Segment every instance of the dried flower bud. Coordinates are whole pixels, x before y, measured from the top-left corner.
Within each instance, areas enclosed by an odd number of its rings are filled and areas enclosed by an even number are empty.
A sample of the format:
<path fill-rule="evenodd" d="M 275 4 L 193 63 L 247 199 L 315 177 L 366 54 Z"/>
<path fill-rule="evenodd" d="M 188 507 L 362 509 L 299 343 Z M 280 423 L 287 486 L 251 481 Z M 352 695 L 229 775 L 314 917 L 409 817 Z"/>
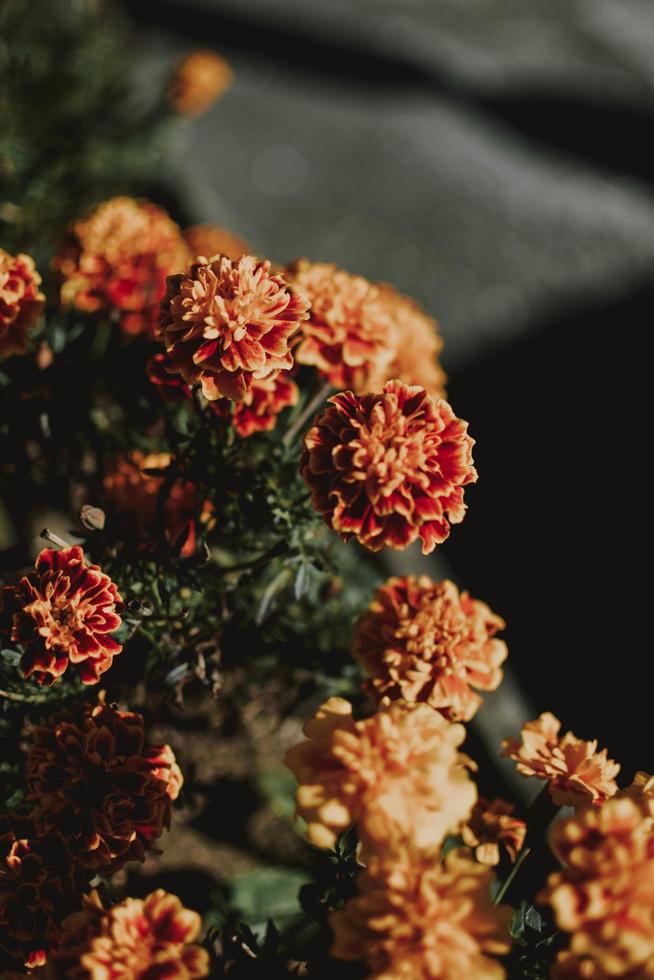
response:
<path fill-rule="evenodd" d="M 84 505 L 80 513 L 80 519 L 83 525 L 89 530 L 96 531 L 100 531 L 104 529 L 106 520 L 106 515 L 102 509 L 89 505 Z"/>

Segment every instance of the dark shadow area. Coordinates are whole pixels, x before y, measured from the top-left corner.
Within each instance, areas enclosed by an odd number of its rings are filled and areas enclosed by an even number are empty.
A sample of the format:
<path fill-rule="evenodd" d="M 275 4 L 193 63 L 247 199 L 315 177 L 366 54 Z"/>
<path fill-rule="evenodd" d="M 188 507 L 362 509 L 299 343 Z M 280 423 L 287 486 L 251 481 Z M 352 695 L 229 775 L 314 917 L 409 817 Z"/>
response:
<path fill-rule="evenodd" d="M 247 781 L 221 777 L 206 788 L 206 802 L 201 813 L 191 821 L 191 826 L 212 839 L 226 842 L 238 847 L 248 849 L 250 845 L 247 824 L 248 820 L 261 804 L 260 796 Z M 195 787 L 199 792 L 201 787 Z"/>
<path fill-rule="evenodd" d="M 326 75 L 345 84 L 357 80 L 396 87 L 400 83 L 414 84 L 419 81 L 450 87 L 446 77 L 424 72 L 417 67 L 401 60 L 390 60 L 383 56 L 304 31 L 299 23 L 292 29 L 277 25 L 273 17 L 260 21 L 247 16 L 210 8 L 203 4 L 186 3 L 182 5 L 151 0 L 125 0 L 124 9 L 136 23 L 144 27 L 157 27 L 195 44 L 219 44 L 223 52 L 247 52 L 248 56 L 264 55 L 288 65 L 308 72 L 313 76 Z"/>
<path fill-rule="evenodd" d="M 584 161 L 652 182 L 654 178 L 654 143 L 647 137 L 654 122 L 652 111 L 631 109 L 560 98 L 547 97 L 535 93 L 521 95 L 484 98 L 479 103 L 479 108 L 519 131 L 522 135 Z"/>
<path fill-rule="evenodd" d="M 478 768 L 474 775 L 474 780 L 478 788 L 479 795 L 491 799 L 497 797 L 514 801 L 516 805 L 516 813 L 520 816 L 524 816 L 520 805 L 515 798 L 516 794 L 513 785 L 503 778 L 502 770 L 498 767 L 499 744 L 491 745 L 479 737 L 478 732 L 474 724 L 468 724 L 466 728 L 466 737 L 462 750 L 474 761 Z"/>
<path fill-rule="evenodd" d="M 161 888 L 178 896 L 184 906 L 205 914 L 207 908 L 213 907 L 216 895 L 221 889 L 221 885 L 209 874 L 196 869 L 177 869 L 167 872 L 159 872 L 153 875 L 147 875 L 131 872 L 128 878 L 128 894 L 135 898 L 143 898 L 157 888 Z"/>
<path fill-rule="evenodd" d="M 509 619 L 507 635 L 511 662 L 524 688 L 540 710 L 551 710 L 582 738 L 600 734 L 612 757 L 621 761 L 627 782 L 634 768 L 650 766 L 648 751 L 642 740 L 643 719 L 649 716 L 651 701 L 646 660 L 643 655 L 644 615 L 650 604 L 648 573 L 635 565 L 642 552 L 650 508 L 650 481 L 645 472 L 644 423 L 650 379 L 649 364 L 642 354 L 642 339 L 651 324 L 654 285 L 648 284 L 628 298 L 603 307 L 575 312 L 450 379 L 449 392 L 459 414 L 471 421 L 480 484 L 469 490 L 469 513 L 447 542 L 447 556 L 473 595 L 481 596 Z"/>

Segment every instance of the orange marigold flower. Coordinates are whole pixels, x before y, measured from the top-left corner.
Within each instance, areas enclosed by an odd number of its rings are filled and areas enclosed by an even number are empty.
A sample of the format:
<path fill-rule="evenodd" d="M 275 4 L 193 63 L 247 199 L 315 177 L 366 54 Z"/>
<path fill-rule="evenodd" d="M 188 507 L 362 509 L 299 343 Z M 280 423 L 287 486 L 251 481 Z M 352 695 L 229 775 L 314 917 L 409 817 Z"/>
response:
<path fill-rule="evenodd" d="M 448 832 L 458 827 L 468 816 L 476 797 L 476 788 L 465 769 L 470 761 L 457 750 L 466 736 L 464 726 L 452 724 L 424 705 L 409 705 L 399 702 L 384 706 L 372 717 L 356 722 L 352 719 L 352 705 L 340 698 L 330 698 L 304 728 L 306 740 L 288 750 L 285 761 L 298 779 L 297 812 L 307 822 L 307 837 L 315 846 L 328 848 L 333 846 L 339 833 L 356 822 L 362 841 L 382 845 L 407 840 L 421 847 L 437 848 Z"/>
<path fill-rule="evenodd" d="M 253 380 L 250 388 L 242 401 L 235 403 L 223 398 L 207 403 L 218 418 L 231 419 L 234 428 L 239 435 L 244 438 L 261 431 L 271 431 L 276 427 L 278 415 L 286 408 L 297 404 L 300 391 L 288 372 L 280 372 L 276 377 L 263 380 Z M 180 402 L 193 398 L 192 389 L 177 375 L 171 374 L 167 368 L 168 362 L 164 354 L 156 354 L 149 360 L 147 371 L 149 380 L 157 386 L 161 395 L 166 401 Z"/>
<path fill-rule="evenodd" d="M 43 964 L 52 940 L 56 937 L 61 919 L 73 909 L 79 900 L 82 881 L 61 838 L 37 836 L 29 820 L 13 815 L 1 815 L 0 820 L 0 968 L 36 967 Z"/>
<path fill-rule="evenodd" d="M 144 543 L 151 540 L 157 529 L 157 511 L 160 492 L 166 477 L 149 471 L 166 470 L 172 463 L 172 455 L 165 453 L 145 454 L 136 449 L 127 456 L 116 459 L 107 469 L 103 481 L 108 507 L 123 525 L 126 533 L 135 535 L 138 540 Z M 212 504 L 207 500 L 200 505 L 195 484 L 180 476 L 168 487 L 163 509 L 166 538 L 171 546 L 181 543 L 180 554 L 184 558 L 196 553 L 198 522 L 208 527 L 213 526 L 214 514 Z"/>
<path fill-rule="evenodd" d="M 396 323 L 390 306 L 382 301 L 380 289 L 362 277 L 349 274 L 328 263 L 311 263 L 306 260 L 298 260 L 287 268 L 286 275 L 291 283 L 309 298 L 311 305 L 309 321 L 303 326 L 301 342 L 295 355 L 299 363 L 315 366 L 335 388 L 350 388 L 360 394 L 371 389 L 371 378 L 387 380 L 390 376 L 389 369 L 397 348 Z"/>
<path fill-rule="evenodd" d="M 446 376 L 439 359 L 443 344 L 436 322 L 412 299 L 399 293 L 390 285 L 380 284 L 380 299 L 391 316 L 394 325 L 395 345 L 393 358 L 389 365 L 370 377 L 368 390 L 378 391 L 387 380 L 398 379 L 407 384 L 421 386 L 434 398 L 445 397 Z"/>
<path fill-rule="evenodd" d="M 23 253 L 13 256 L 0 248 L 0 360 L 14 354 L 23 354 L 27 349 L 27 336 L 36 323 L 45 303 L 45 297 L 38 287 L 42 280 L 31 257 Z"/>
<path fill-rule="evenodd" d="M 426 576 L 393 577 L 377 590 L 368 611 L 361 617 L 355 631 L 354 653 L 370 677 L 368 687 L 377 698 L 402 699 L 409 702 L 425 702 L 453 721 L 469 721 L 483 701 L 472 689 L 496 690 L 503 676 L 500 666 L 507 656 L 506 643 L 494 637 L 497 630 L 504 629 L 505 623 L 483 603 L 472 599 L 447 580 L 436 583 Z"/>
<path fill-rule="evenodd" d="M 16 587 L 6 590 L 4 618 L 11 617 L 11 639 L 24 647 L 20 665 L 24 677 L 33 677 L 39 685 L 50 686 L 70 668 L 75 670 L 84 684 L 96 684 L 103 673 L 111 667 L 114 657 L 121 652 L 122 646 L 111 636 L 122 623 L 117 611 L 123 602 L 114 583 L 98 566 L 85 564 L 83 552 L 78 545 L 58 551 L 50 548 L 43 549 L 36 559 L 34 571 L 22 578 Z"/>
<path fill-rule="evenodd" d="M 146 371 L 149 381 L 156 386 L 161 397 L 168 402 L 183 402 L 193 399 L 193 393 L 191 387 L 178 375 L 169 370 L 169 361 L 164 353 L 157 353 L 151 357 L 147 364 Z"/>
<path fill-rule="evenodd" d="M 635 775 L 630 786 L 618 792 L 618 797 L 627 797 L 631 799 L 639 805 L 644 813 L 652 822 L 652 827 L 654 830 L 654 776 L 642 771 L 638 771 Z"/>
<path fill-rule="evenodd" d="M 192 257 L 201 256 L 208 258 L 222 254 L 236 262 L 244 255 L 250 252 L 250 248 L 244 239 L 224 229 L 214 225 L 196 225 L 184 230 L 184 237 Z"/>
<path fill-rule="evenodd" d="M 558 927 L 571 934 L 569 954 L 563 956 L 554 976 L 650 978 L 654 977 L 654 840 L 649 819 L 632 799 L 622 798 L 609 801 L 600 808 L 589 807 L 573 818 L 555 823 L 552 835 L 553 850 L 566 865 L 563 870 L 552 875 L 538 900 L 552 906 Z"/>
<path fill-rule="evenodd" d="M 83 910 L 71 914 L 62 924 L 62 934 L 49 961 L 50 975 L 54 980 L 153 980 L 159 978 L 170 980 L 187 980 L 207 976 L 209 972 L 209 958 L 207 950 L 196 944 L 201 928 L 201 917 L 193 911 L 184 908 L 177 897 L 159 888 L 143 899 L 129 898 L 109 910 L 104 909 L 96 891 L 85 898 Z"/>
<path fill-rule="evenodd" d="M 466 508 L 463 500 L 464 486 L 478 479 L 472 460 L 473 440 L 467 435 L 467 423 L 457 418 L 447 402 L 433 399 L 421 388 L 393 381 L 385 385 L 382 393 L 359 397 L 349 391 L 331 397 L 329 406 L 305 436 L 301 472 L 312 493 L 312 505 L 323 515 L 325 522 L 347 541 L 354 537 L 369 550 L 380 551 L 385 545 L 402 550 L 419 538 L 425 555 L 449 537 L 450 523 L 462 522 Z"/>
<path fill-rule="evenodd" d="M 200 381 L 204 395 L 209 401 L 224 397 L 234 401 L 242 401 L 255 380 L 273 379 L 283 370 L 294 366 L 289 341 L 307 315 L 308 300 L 289 286 L 281 275 L 272 275 L 270 263 L 245 255 L 235 263 L 225 255 L 214 257 L 206 263 L 194 263 L 189 274 L 169 277 L 168 291 L 162 306 L 161 336 L 168 352 L 171 370 L 178 372 L 189 385 Z"/>
<path fill-rule="evenodd" d="M 117 710 L 101 702 L 95 706 L 85 702 L 51 718 L 48 724 L 37 728 L 27 757 L 26 776 L 29 799 L 34 803 L 34 819 L 39 833 L 60 833 L 80 865 L 105 874 L 112 873 L 131 860 L 141 860 L 154 841 L 170 826 L 171 802 L 179 792 L 182 777 L 169 746 L 146 747 L 144 741 L 144 723 L 141 715 Z"/>
<path fill-rule="evenodd" d="M 193 118 L 205 113 L 211 106 L 231 85 L 233 78 L 233 73 L 226 61 L 214 52 L 206 50 L 198 50 L 190 53 L 181 60 L 176 69 L 168 91 L 168 100 L 173 109 L 181 115 Z"/>
<path fill-rule="evenodd" d="M 149 761 L 154 767 L 151 774 L 166 784 L 166 791 L 171 801 L 177 800 L 184 783 L 183 775 L 181 769 L 177 763 L 174 753 L 169 745 L 164 745 L 149 750 L 146 754 Z"/>
<path fill-rule="evenodd" d="M 568 950 L 559 952 L 556 962 L 551 966 L 549 974 L 550 980 L 612 980 L 611 975 L 607 974 L 596 961 L 588 957 L 576 956 Z M 629 974 L 630 980 L 651 980 L 654 976 L 654 972 L 643 972 L 639 971 L 635 974 Z"/>
<path fill-rule="evenodd" d="M 273 430 L 277 422 L 277 417 L 284 408 L 296 405 L 299 397 L 299 388 L 286 372 L 279 374 L 276 378 L 253 382 L 243 401 L 236 403 L 233 416 L 233 426 L 241 437 L 247 437 L 256 432 Z"/>
<path fill-rule="evenodd" d="M 495 866 L 500 862 L 501 848 L 504 848 L 511 861 L 515 862 L 518 853 L 522 847 L 526 834 L 526 822 L 513 816 L 515 807 L 501 799 L 490 800 L 480 797 L 474 807 L 467 823 L 462 829 L 462 837 L 465 844 L 475 850 L 475 857 L 481 863 L 491 867 Z"/>
<path fill-rule="evenodd" d="M 521 732 L 522 740 L 505 739 L 502 744 L 502 755 L 515 760 L 519 773 L 548 781 L 550 794 L 556 806 L 577 806 L 593 803 L 601 803 L 616 793 L 617 787 L 615 778 L 621 767 L 607 757 L 607 750 L 597 751 L 597 741 L 583 741 L 570 732 L 560 738 L 559 731 L 562 723 L 552 714 L 547 712 L 540 715 L 538 719 L 525 724 Z"/>
<path fill-rule="evenodd" d="M 334 933 L 333 956 L 346 960 L 366 960 L 372 980 L 501 980 L 505 975 L 504 968 L 492 957 L 508 953 L 510 948 L 509 927 L 512 911 L 508 906 L 493 906 L 490 894 L 491 873 L 472 859 L 466 851 L 455 850 L 440 865 L 421 855 L 409 854 L 373 857 L 358 880 L 359 894 L 348 900 L 344 909 L 331 913 L 330 922 Z"/>
<path fill-rule="evenodd" d="M 101 204 L 92 210 L 88 217 L 75 223 L 68 240 L 53 263 L 62 277 L 61 298 L 63 304 L 86 312 L 107 311 L 118 320 L 121 330 L 128 335 L 145 333 L 152 338 L 158 321 L 160 304 L 166 292 L 166 277 L 187 268 L 191 256 L 179 228 L 164 210 L 153 204 L 126 197 L 117 197 Z"/>

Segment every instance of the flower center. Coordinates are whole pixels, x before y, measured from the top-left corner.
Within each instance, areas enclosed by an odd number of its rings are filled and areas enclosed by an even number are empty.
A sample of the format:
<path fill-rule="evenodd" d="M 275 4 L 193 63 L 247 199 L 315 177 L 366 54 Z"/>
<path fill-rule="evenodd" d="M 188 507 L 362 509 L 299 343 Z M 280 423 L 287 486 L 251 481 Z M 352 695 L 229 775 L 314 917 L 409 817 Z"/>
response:
<path fill-rule="evenodd" d="M 408 431 L 407 417 L 399 414 L 387 419 L 380 404 L 381 416 L 373 417 L 370 423 L 361 427 L 356 444 L 359 448 L 355 452 L 353 459 L 354 468 L 358 478 L 366 479 L 371 499 L 390 496 L 405 482 L 422 483 L 427 458 L 424 443 L 419 434 Z"/>
<path fill-rule="evenodd" d="M 91 604 L 78 596 L 71 596 L 64 591 L 58 594 L 57 583 L 50 583 L 43 595 L 24 608 L 36 621 L 38 631 L 48 647 L 68 645 L 74 640 L 75 633 L 85 628 L 85 620 L 88 613 L 92 608 Z"/>
<path fill-rule="evenodd" d="M 401 619 L 395 632 L 396 639 L 400 641 L 407 654 L 422 662 L 428 661 L 438 667 L 446 674 L 466 675 L 466 665 L 459 655 L 459 643 L 463 638 L 463 625 L 451 617 L 446 616 L 435 604 L 436 600 L 431 596 L 423 600 L 422 607 L 414 615 Z"/>

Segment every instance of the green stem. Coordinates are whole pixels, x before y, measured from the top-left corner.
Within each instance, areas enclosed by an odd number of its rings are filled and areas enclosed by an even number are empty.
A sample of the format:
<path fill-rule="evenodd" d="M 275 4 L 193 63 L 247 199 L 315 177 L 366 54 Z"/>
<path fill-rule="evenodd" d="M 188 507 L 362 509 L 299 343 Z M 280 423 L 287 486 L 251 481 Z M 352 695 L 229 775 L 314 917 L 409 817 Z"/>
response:
<path fill-rule="evenodd" d="M 0 697 L 6 698 L 10 700 L 21 702 L 27 700 L 25 696 L 15 693 L 7 691 L 0 689 Z"/>
<path fill-rule="evenodd" d="M 327 398 L 332 388 L 331 384 L 327 381 L 307 404 L 293 424 L 289 428 L 283 436 L 282 443 L 286 449 L 290 446 L 298 433 L 304 426 L 308 419 Z"/>
<path fill-rule="evenodd" d="M 288 551 L 289 546 L 287 540 L 281 539 L 265 553 L 254 558 L 231 566 L 219 566 L 218 570 L 223 574 L 228 574 L 237 571 L 251 570 L 265 564 Z"/>
<path fill-rule="evenodd" d="M 552 801 L 549 789 L 549 783 L 546 783 L 538 795 L 534 798 L 529 806 L 526 817 L 527 831 L 521 851 L 511 872 L 500 888 L 495 899 L 495 904 L 499 904 L 506 896 L 527 860 L 537 846 L 537 842 L 542 843 L 545 832 L 560 809 Z"/>
<path fill-rule="evenodd" d="M 520 869 L 530 854 L 532 849 L 530 846 L 527 846 L 525 841 L 514 866 L 509 876 L 505 879 L 494 900 L 494 905 L 499 905 L 503 900 Z"/>

